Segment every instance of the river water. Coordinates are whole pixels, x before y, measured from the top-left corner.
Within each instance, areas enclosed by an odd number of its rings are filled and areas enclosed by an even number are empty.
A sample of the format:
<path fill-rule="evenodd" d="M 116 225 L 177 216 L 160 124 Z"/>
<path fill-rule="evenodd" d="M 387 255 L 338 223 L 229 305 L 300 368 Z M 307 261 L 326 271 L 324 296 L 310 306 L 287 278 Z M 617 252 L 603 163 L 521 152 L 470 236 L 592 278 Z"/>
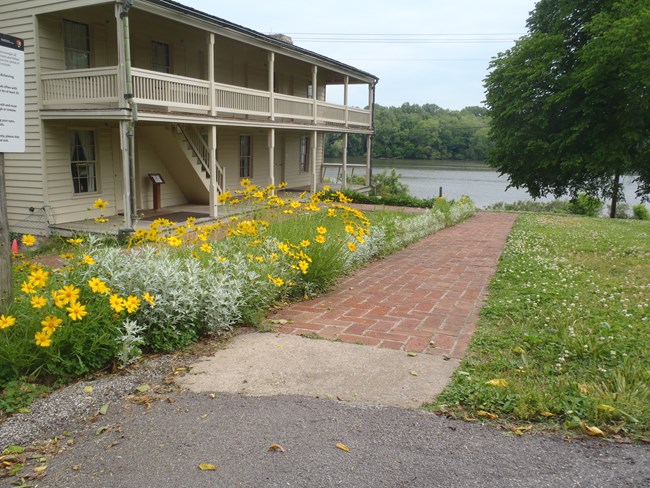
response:
<path fill-rule="evenodd" d="M 439 195 L 440 187 L 444 197 L 457 199 L 463 195 L 469 196 L 479 208 L 499 202 L 511 203 L 522 200 L 533 200 L 525 189 L 507 188 L 508 181 L 506 176 L 501 176 L 493 169 L 486 166 L 482 161 L 433 160 L 372 160 L 373 174 L 389 171 L 394 167 L 401 176 L 400 181 L 408 185 L 410 194 L 419 198 L 431 198 Z M 631 205 L 640 202 L 634 195 L 635 186 L 632 182 L 633 177 L 624 177 L 622 181 L 627 204 Z M 334 181 L 336 174 L 336 168 L 327 168 L 325 175 Z M 355 168 L 355 174 L 365 174 L 365 169 Z M 553 197 L 539 199 L 545 201 L 553 200 Z"/>

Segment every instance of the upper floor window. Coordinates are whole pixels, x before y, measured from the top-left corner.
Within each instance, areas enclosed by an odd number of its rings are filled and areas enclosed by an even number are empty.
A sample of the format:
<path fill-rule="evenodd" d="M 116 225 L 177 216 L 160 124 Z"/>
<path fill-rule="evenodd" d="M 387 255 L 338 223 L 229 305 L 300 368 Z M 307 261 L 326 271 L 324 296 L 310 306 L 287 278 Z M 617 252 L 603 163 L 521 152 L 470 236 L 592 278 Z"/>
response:
<path fill-rule="evenodd" d="M 169 44 L 164 43 L 155 41 L 152 41 L 152 70 L 165 73 L 171 73 L 171 52 Z"/>
<path fill-rule="evenodd" d="M 70 131 L 69 138 L 71 169 L 74 194 L 97 192 L 96 161 L 95 140 L 93 131 L 85 130 Z"/>
<path fill-rule="evenodd" d="M 90 46 L 90 40 L 89 25 L 73 21 L 63 20 L 64 38 L 64 55 L 65 69 L 81 69 L 90 68 L 91 61 Z"/>
<path fill-rule="evenodd" d="M 240 178 L 248 178 L 252 177 L 252 137 L 249 135 L 241 135 L 240 138 Z"/>
<path fill-rule="evenodd" d="M 299 172 L 309 172 L 309 144 L 310 140 L 309 136 L 301 136 L 300 139 Z"/>

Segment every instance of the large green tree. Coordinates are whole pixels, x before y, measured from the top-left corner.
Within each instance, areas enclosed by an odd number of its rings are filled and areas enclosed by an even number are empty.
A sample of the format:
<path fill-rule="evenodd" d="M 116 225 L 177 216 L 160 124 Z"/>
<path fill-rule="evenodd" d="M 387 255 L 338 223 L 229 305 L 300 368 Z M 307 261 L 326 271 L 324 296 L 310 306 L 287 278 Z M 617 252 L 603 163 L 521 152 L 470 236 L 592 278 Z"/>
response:
<path fill-rule="evenodd" d="M 485 81 L 487 105 L 490 117 L 490 133 L 493 145 L 487 163 L 507 175 L 512 186 L 526 188 L 533 197 L 585 193 L 612 199 L 612 217 L 620 194 L 619 177 L 625 174 L 636 175 L 637 194 L 647 200 L 650 190 L 650 0 L 539 0 L 527 23 L 528 33 L 517 41 L 514 47 L 494 59 Z"/>

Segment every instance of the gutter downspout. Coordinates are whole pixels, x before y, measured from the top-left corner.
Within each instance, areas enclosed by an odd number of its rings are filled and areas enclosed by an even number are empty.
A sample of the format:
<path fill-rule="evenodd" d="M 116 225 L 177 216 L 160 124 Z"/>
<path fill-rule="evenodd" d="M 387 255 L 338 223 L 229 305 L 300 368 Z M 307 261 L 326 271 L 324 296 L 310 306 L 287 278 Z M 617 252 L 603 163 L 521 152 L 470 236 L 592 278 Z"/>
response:
<path fill-rule="evenodd" d="M 375 193 L 375 189 L 372 184 L 372 140 L 374 137 L 375 124 L 374 126 L 375 118 L 375 109 L 376 89 L 377 81 L 373 81 L 372 88 L 372 95 L 371 106 L 368 108 L 371 112 L 371 128 L 373 132 L 370 136 L 368 142 L 368 146 L 367 150 L 370 163 L 368 166 L 368 184 L 372 189 L 373 194 Z"/>
<path fill-rule="evenodd" d="M 126 92 L 124 97 L 131 109 L 131 119 L 128 126 L 127 134 L 129 150 L 129 195 L 128 204 L 129 208 L 125 209 L 126 231 L 132 232 L 137 219 L 136 202 L 135 154 L 135 127 L 138 117 L 138 108 L 133 99 L 133 87 L 131 69 L 130 38 L 129 19 L 128 14 L 129 10 L 133 4 L 133 0 L 122 0 L 122 11 L 120 15 L 123 25 L 123 32 L 125 56 L 125 64 Z"/>

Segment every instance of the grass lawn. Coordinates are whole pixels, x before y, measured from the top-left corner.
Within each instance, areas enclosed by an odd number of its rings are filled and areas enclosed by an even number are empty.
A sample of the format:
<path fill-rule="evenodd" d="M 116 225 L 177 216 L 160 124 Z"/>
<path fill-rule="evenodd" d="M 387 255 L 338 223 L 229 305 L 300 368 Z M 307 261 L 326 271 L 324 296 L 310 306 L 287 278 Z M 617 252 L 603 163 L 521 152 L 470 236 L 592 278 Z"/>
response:
<path fill-rule="evenodd" d="M 522 214 L 515 225 L 490 287 L 490 293 L 468 353 L 445 391 L 429 409 L 446 411 L 456 416 L 506 422 L 519 435 L 533 422 L 543 428 L 562 429 L 605 437 L 649 437 L 650 431 L 650 223 L 582 217 Z"/>

